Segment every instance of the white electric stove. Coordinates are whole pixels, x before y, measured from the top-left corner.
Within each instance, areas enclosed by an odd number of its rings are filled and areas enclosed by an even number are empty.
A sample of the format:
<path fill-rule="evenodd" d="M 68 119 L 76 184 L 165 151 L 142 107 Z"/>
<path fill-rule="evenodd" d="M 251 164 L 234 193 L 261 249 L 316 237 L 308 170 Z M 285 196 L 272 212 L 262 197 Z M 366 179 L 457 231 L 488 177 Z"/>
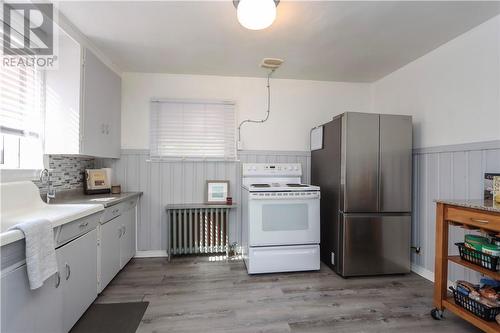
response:
<path fill-rule="evenodd" d="M 320 187 L 301 183 L 301 164 L 285 163 L 276 164 L 256 163 L 254 164 L 243 164 L 242 177 L 242 247 L 243 257 L 249 274 L 315 270 L 320 270 L 320 255 L 319 251 L 320 235 Z"/>

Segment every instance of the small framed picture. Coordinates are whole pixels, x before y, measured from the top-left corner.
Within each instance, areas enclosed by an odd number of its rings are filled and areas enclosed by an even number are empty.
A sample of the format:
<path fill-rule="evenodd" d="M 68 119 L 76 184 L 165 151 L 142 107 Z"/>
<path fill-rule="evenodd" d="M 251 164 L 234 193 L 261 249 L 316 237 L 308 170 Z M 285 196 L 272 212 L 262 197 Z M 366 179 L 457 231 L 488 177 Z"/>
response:
<path fill-rule="evenodd" d="M 229 181 L 225 180 L 208 180 L 206 183 L 206 204 L 226 204 L 227 197 L 229 196 Z"/>

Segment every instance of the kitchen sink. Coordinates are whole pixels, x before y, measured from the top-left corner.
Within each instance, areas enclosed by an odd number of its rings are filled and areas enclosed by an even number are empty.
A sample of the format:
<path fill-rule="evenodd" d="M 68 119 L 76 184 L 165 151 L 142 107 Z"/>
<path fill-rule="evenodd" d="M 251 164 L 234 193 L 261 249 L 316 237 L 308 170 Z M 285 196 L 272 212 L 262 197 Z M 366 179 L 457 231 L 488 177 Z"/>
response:
<path fill-rule="evenodd" d="M 37 219 L 44 219 L 51 223 L 54 228 L 83 217 L 102 211 L 105 208 L 100 204 L 53 204 L 49 205 L 42 201 L 38 187 L 29 181 L 5 183 L 0 184 L 0 215 L 1 219 L 0 230 L 0 243 L 2 246 L 24 238 L 23 233 L 19 230 L 7 230 L 12 226 L 25 221 Z"/>

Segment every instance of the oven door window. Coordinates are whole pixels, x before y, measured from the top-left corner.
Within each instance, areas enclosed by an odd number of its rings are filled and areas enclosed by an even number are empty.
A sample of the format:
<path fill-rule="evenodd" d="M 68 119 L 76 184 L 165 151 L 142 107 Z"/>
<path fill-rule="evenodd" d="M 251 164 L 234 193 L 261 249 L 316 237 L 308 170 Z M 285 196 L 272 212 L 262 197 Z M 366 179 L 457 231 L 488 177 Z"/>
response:
<path fill-rule="evenodd" d="M 302 230 L 306 230 L 309 228 L 308 221 L 308 205 L 304 203 L 276 204 L 269 204 L 262 205 L 262 227 L 263 231 L 283 231 Z"/>

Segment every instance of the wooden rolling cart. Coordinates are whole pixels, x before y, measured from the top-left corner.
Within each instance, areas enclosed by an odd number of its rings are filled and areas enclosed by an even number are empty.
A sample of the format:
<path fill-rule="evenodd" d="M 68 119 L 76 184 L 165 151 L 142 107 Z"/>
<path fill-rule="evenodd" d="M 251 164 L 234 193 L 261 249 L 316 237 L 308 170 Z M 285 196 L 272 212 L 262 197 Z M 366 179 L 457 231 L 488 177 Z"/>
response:
<path fill-rule="evenodd" d="M 495 321 L 489 322 L 482 319 L 456 304 L 453 299 L 449 294 L 447 289 L 448 275 L 448 261 L 468 268 L 495 279 L 500 280 L 500 273 L 491 271 L 478 265 L 463 260 L 458 256 L 448 256 L 449 226 L 456 226 L 471 230 L 479 230 L 486 233 L 494 235 L 500 235 L 500 204 L 495 204 L 491 201 L 445 201 L 437 200 L 436 223 L 436 250 L 435 265 L 434 308 L 431 312 L 432 317 L 436 319 L 441 319 L 444 310 L 447 309 L 485 332 L 500 332 L 500 325 Z"/>

